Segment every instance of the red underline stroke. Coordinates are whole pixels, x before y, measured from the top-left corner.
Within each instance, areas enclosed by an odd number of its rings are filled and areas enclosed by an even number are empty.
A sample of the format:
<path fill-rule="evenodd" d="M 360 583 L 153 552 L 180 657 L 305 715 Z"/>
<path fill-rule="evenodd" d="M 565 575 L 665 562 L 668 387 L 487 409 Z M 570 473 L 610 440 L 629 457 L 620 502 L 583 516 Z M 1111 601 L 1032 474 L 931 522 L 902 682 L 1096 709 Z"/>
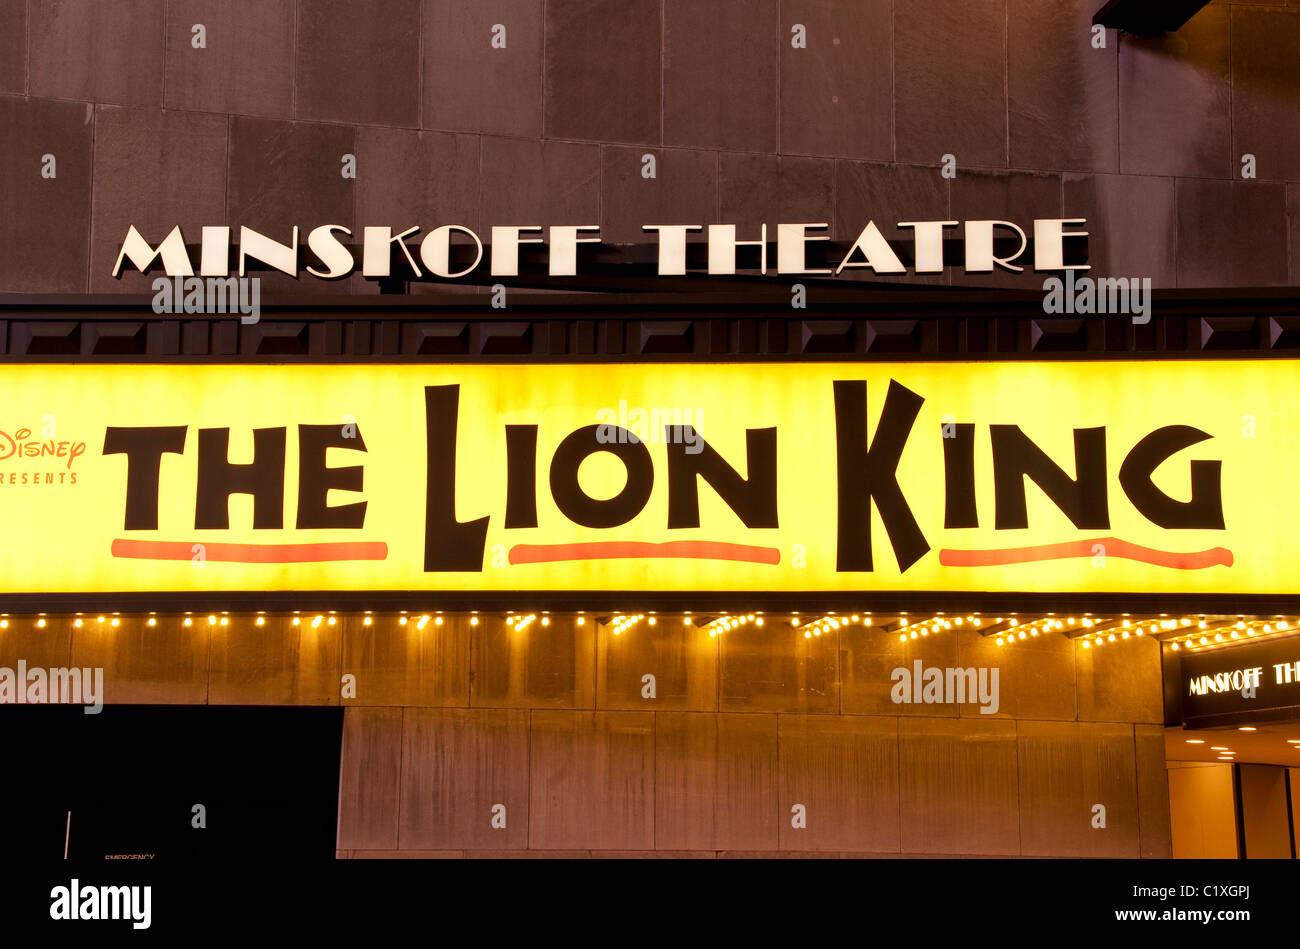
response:
<path fill-rule="evenodd" d="M 1230 549 L 1223 547 L 1191 552 L 1168 551 L 1141 546 L 1115 537 L 1104 537 L 1043 545 L 983 550 L 941 549 L 939 553 L 940 564 L 944 566 L 974 567 L 1012 564 L 1100 555 L 1143 562 L 1158 566 L 1184 570 L 1233 565 L 1234 557 Z M 1093 551 L 1099 544 L 1104 550 L 1098 554 Z"/>
<path fill-rule="evenodd" d="M 640 559 L 685 559 L 734 561 L 776 565 L 780 563 L 780 550 L 775 548 L 711 541 L 675 541 L 662 543 L 618 541 L 546 545 L 515 545 L 510 549 L 508 558 L 511 565 L 584 560 Z"/>
<path fill-rule="evenodd" d="M 177 541 L 150 541 L 123 539 L 114 539 L 111 546 L 112 556 L 117 558 L 173 561 L 192 560 L 199 556 L 203 561 L 238 563 L 299 563 L 366 560 L 386 560 L 389 546 L 384 542 L 343 542 L 296 544 L 250 544 Z"/>

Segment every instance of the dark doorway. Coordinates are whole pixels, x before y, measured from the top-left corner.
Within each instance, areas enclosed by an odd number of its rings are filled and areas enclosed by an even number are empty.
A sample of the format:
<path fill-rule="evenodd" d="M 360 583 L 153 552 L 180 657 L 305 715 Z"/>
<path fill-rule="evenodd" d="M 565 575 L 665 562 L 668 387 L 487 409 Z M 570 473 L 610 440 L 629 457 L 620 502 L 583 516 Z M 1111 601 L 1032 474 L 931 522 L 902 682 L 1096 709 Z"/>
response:
<path fill-rule="evenodd" d="M 0 705 L 0 732 L 8 763 L 0 789 L 0 815 L 6 827 L 7 852 L 12 858 L 42 864 L 63 859 L 66 838 L 68 859 L 80 864 L 128 859 L 137 869 L 173 861 L 233 861 L 333 859 L 335 850 L 343 711 L 339 708 L 265 708 L 105 706 L 99 714 L 88 716 L 80 706 L 20 706 Z M 195 805 L 202 805 L 205 828 L 195 828 Z"/>

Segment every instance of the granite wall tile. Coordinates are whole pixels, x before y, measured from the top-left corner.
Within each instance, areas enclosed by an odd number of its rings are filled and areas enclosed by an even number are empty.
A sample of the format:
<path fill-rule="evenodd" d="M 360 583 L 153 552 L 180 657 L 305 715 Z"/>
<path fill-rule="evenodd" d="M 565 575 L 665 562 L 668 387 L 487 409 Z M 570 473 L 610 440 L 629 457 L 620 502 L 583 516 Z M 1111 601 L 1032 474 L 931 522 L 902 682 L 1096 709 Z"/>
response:
<path fill-rule="evenodd" d="M 399 708 L 350 708 L 345 711 L 340 782 L 338 846 L 343 849 L 391 851 L 398 847 L 400 817 L 402 733 L 403 711 Z"/>
<path fill-rule="evenodd" d="M 415 127 L 419 125 L 420 41 L 421 0 L 377 0 L 359 5 L 348 0 L 299 0 L 297 8 L 296 118 L 348 123 Z"/>
<path fill-rule="evenodd" d="M 661 60 L 662 0 L 569 0 L 561 3 L 548 3 L 545 8 L 544 134 L 549 137 L 587 139 L 609 142 L 661 143 L 662 64 Z"/>
<path fill-rule="evenodd" d="M 1202 10 L 1177 32 L 1159 37 L 1121 36 L 1119 52 L 1120 170 L 1126 174 L 1175 175 L 1227 178 L 1233 175 L 1230 137 L 1228 8 L 1210 6 Z"/>
<path fill-rule="evenodd" d="M 188 112 L 100 107 L 97 111 L 94 174 L 95 183 L 91 253 L 90 291 L 150 293 L 152 282 L 164 273 L 160 269 L 147 275 L 139 273 L 129 261 L 124 261 L 120 279 L 112 275 L 123 241 L 132 225 L 155 246 L 178 224 L 188 243 L 199 243 L 202 226 L 222 223 L 225 219 L 226 169 L 228 126 L 227 117 Z"/>
<path fill-rule="evenodd" d="M 1157 288 L 1176 286 L 1176 219 L 1174 201 L 1174 179 L 1131 175 L 1065 175 L 1063 217 L 1087 219 L 1086 231 L 1088 231 L 1089 276 L 1150 277 Z"/>
<path fill-rule="evenodd" d="M 837 670 L 838 632 L 806 639 L 802 630 L 773 622 L 763 627 L 750 625 L 731 630 L 721 636 L 720 681 L 720 707 L 723 712 L 801 712 L 834 713 L 839 712 L 839 684 Z"/>
<path fill-rule="evenodd" d="M 778 40 L 780 47 L 780 149 L 781 153 L 886 160 L 894 158 L 894 47 L 888 25 L 895 6 L 890 0 L 783 0 Z M 806 46 L 797 49 L 793 44 L 795 26 L 803 26 Z M 899 4 L 896 12 L 906 10 L 910 4 Z"/>
<path fill-rule="evenodd" d="M 899 720 L 893 717 L 782 715 L 780 719 L 780 798 L 778 808 L 781 851 L 834 851 L 897 852 L 900 848 L 899 787 Z M 802 816 L 805 827 L 796 826 L 795 817 Z"/>
<path fill-rule="evenodd" d="M 103 668 L 104 702 L 113 704 L 202 705 L 207 703 L 210 637 L 213 628 L 204 623 L 184 628 L 182 618 L 174 615 L 160 617 L 152 628 L 142 616 L 106 617 L 103 623 L 97 617 L 86 617 L 81 628 L 73 628 L 71 667 Z"/>
<path fill-rule="evenodd" d="M 480 217 L 485 226 L 511 224 L 548 226 L 552 224 L 597 224 L 600 219 L 600 148 L 592 145 L 557 142 L 540 142 L 485 136 L 482 141 L 482 179 Z"/>
<path fill-rule="evenodd" d="M 1285 285 L 1288 280 L 1286 201 L 1286 186 L 1280 183 L 1197 179 L 1179 179 L 1176 186 L 1178 241 L 1178 286 L 1183 287 L 1219 287 Z"/>
<path fill-rule="evenodd" d="M 164 104 L 166 108 L 289 118 L 293 115 L 295 0 L 247 0 L 231 3 L 214 0 L 169 0 L 166 10 L 166 90 Z M 204 26 L 204 47 L 194 48 L 194 26 Z"/>
<path fill-rule="evenodd" d="M 663 0 L 663 141 L 669 145 L 733 148 L 767 152 L 776 151 L 777 117 L 777 0 Z"/>
<path fill-rule="evenodd" d="M 0 96 L 0 168 L 0 206 L 6 210 L 0 217 L 0 290 L 11 292 L 87 292 L 89 251 L 94 107 L 90 104 Z"/>
<path fill-rule="evenodd" d="M 404 711 L 400 819 L 400 847 L 405 850 L 524 849 L 528 843 L 529 744 L 530 718 L 529 711 L 451 709 L 441 710 L 408 708 Z"/>
<path fill-rule="evenodd" d="M 425 0 L 423 18 L 423 85 L 422 124 L 428 128 L 479 131 L 539 138 L 542 126 L 543 4 L 530 0 Z"/>
<path fill-rule="evenodd" d="M 1233 7 L 1231 11 L 1233 164 L 1235 175 L 1239 177 L 1242 155 L 1253 154 L 1256 160 L 1256 174 L 1259 179 L 1300 180 L 1300 66 L 1300 11 Z"/>
<path fill-rule="evenodd" d="M 655 781 L 653 712 L 620 712 L 533 711 L 532 716 L 530 771 L 529 848 L 546 850 L 593 849 L 654 850 Z"/>
<path fill-rule="evenodd" d="M 1106 31 L 1104 48 L 1093 47 L 1092 18 L 1099 6 L 1092 0 L 1069 0 L 1046 4 L 1033 0 L 1008 0 L 1007 18 L 1008 110 L 1011 166 L 1015 168 L 1089 170 L 1108 172 L 1118 171 L 1117 32 Z"/>
<path fill-rule="evenodd" d="M 1003 721 L 911 719 L 899 721 L 899 807 L 903 853 L 1014 855 L 1020 851 L 1016 722 Z"/>
<path fill-rule="evenodd" d="M 24 94 L 27 90 L 27 0 L 0 0 L 0 93 Z"/>
<path fill-rule="evenodd" d="M 1007 165 L 1007 101 L 1005 85 L 1006 31 L 1006 0 L 973 0 L 956 6 L 943 0 L 910 0 L 895 5 L 893 26 L 896 66 L 894 75 L 896 160 L 921 163 L 938 163 L 944 154 L 953 154 L 959 167 Z"/>
<path fill-rule="evenodd" d="M 31 0 L 28 5 L 29 90 L 32 95 L 134 106 L 162 106 L 163 91 L 164 35 L 163 22 L 164 0 L 123 0 L 109 4 L 94 0 Z"/>

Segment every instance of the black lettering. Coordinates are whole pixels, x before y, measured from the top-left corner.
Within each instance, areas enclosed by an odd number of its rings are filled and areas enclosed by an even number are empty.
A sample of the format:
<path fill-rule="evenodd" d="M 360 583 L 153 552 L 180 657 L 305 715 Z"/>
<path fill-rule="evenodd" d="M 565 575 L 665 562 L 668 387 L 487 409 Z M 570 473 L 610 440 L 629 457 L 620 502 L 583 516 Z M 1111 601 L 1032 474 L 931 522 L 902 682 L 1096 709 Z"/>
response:
<path fill-rule="evenodd" d="M 1028 528 L 1027 504 L 1024 477 L 1031 478 L 1078 529 L 1106 529 L 1110 527 L 1107 496 L 1105 427 L 1074 429 L 1075 462 L 1077 477 L 1073 479 L 1055 463 L 1015 425 L 990 425 L 994 471 L 995 501 L 995 530 Z"/>
<path fill-rule="evenodd" d="M 366 447 L 358 429 L 353 437 L 345 437 L 342 425 L 303 425 L 299 424 L 299 484 L 296 525 L 297 529 L 336 528 L 363 529 L 367 502 L 363 501 L 332 507 L 327 505 L 328 492 L 332 489 L 355 492 L 363 491 L 364 468 L 360 465 L 341 468 L 330 468 L 326 466 L 328 448 L 345 448 L 366 452 Z"/>
<path fill-rule="evenodd" d="M 692 425 L 665 426 L 665 434 L 670 437 L 674 428 L 680 429 L 681 439 L 666 438 L 668 485 L 668 529 L 698 528 L 700 523 L 697 475 L 709 484 L 748 528 L 778 528 L 777 479 L 777 428 L 751 429 L 746 430 L 746 468 L 749 478 L 744 478 L 710 445 L 696 434 Z M 687 452 L 688 442 L 694 442 L 702 449 L 695 453 Z"/>
<path fill-rule="evenodd" d="M 975 487 L 974 459 L 975 427 L 973 423 L 954 424 L 954 437 L 942 437 L 945 475 L 945 529 L 979 527 Z"/>
<path fill-rule="evenodd" d="M 552 460 L 549 479 L 552 496 L 558 508 L 570 521 L 589 528 L 608 528 L 624 524 L 639 514 L 649 500 L 653 485 L 653 464 L 648 448 L 624 429 L 619 429 L 619 442 L 600 442 L 596 435 L 602 426 L 590 425 L 572 432 L 559 445 Z M 626 467 L 626 482 L 620 493 L 609 499 L 593 499 L 584 492 L 578 482 L 578 468 L 588 456 L 602 451 L 615 455 Z"/>
<path fill-rule="evenodd" d="M 867 387 L 864 381 L 834 381 L 838 503 L 837 526 L 837 571 L 873 571 L 870 506 L 873 499 L 881 517 L 901 571 L 905 571 L 930 549 L 897 482 L 897 468 L 906 442 L 924 399 L 891 379 L 875 436 L 867 443 Z"/>
<path fill-rule="evenodd" d="M 457 522 L 455 513 L 456 471 L 456 438 L 458 419 L 459 385 L 425 386 L 427 472 L 425 542 L 425 572 L 481 572 L 489 517 L 485 516 L 470 522 Z"/>
<path fill-rule="evenodd" d="M 1118 480 L 1129 500 L 1142 515 L 1159 527 L 1174 529 L 1225 529 L 1221 481 L 1222 462 L 1218 460 L 1194 460 L 1190 462 L 1191 499 L 1185 502 L 1174 499 L 1155 486 L 1151 479 L 1153 472 L 1172 455 L 1190 446 L 1211 438 L 1209 434 L 1190 426 L 1174 425 L 1157 429 L 1139 441 L 1129 453 L 1120 469 Z"/>
<path fill-rule="evenodd" d="M 536 528 L 538 524 L 536 496 L 536 463 L 538 427 L 534 425 L 506 425 L 507 469 L 507 500 L 504 527 L 509 528 Z"/>
<path fill-rule="evenodd" d="M 105 455 L 122 453 L 127 455 L 127 480 L 124 530 L 156 530 L 158 526 L 159 485 L 161 454 L 166 453 L 183 454 L 187 430 L 186 426 L 163 427 L 106 427 L 103 451 Z"/>
<path fill-rule="evenodd" d="M 231 494 L 251 494 L 254 500 L 253 529 L 283 529 L 286 427 L 254 429 L 254 461 L 248 464 L 231 464 L 228 459 L 229 428 L 200 429 L 198 435 L 198 463 L 195 529 L 229 529 L 229 498 Z"/>

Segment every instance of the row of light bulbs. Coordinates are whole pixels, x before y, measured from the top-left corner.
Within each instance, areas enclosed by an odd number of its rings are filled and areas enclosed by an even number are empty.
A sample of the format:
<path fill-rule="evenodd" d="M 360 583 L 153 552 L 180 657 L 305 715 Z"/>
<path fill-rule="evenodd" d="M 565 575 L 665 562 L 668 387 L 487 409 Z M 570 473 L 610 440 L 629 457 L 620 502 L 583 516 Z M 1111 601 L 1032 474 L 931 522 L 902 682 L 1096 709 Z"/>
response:
<path fill-rule="evenodd" d="M 1060 619 L 1050 615 L 1023 623 L 1017 618 L 936 615 L 915 622 L 903 614 L 897 626 L 900 643 L 965 626 L 974 630 L 1006 623 L 1008 628 L 997 633 L 996 644 L 1000 646 L 1052 632 L 1082 630 L 1078 637 L 1083 648 L 1092 648 L 1128 639 L 1174 632 L 1166 639 L 1174 650 L 1230 644 L 1255 637 L 1290 633 L 1298 627 L 1284 618 L 1217 621 L 1212 629 L 1207 618 L 1114 619 L 1091 617 Z M 792 628 L 802 629 L 805 638 L 811 639 L 852 624 L 872 625 L 871 613 L 849 615 L 827 614 L 809 622 L 794 613 L 789 621 Z M 762 614 L 719 615 L 700 627 L 714 637 L 748 624 L 762 627 L 766 621 Z M 642 622 L 654 627 L 658 618 L 653 614 L 615 614 L 609 621 L 614 635 L 620 635 Z M 506 625 L 521 633 L 534 623 L 549 627 L 552 617 L 535 613 L 519 614 L 507 614 Z M 408 615 L 404 610 L 397 621 L 403 626 L 413 623 L 419 631 L 431 624 L 441 628 L 445 622 L 443 614 Z M 309 617 L 293 615 L 292 626 L 336 626 L 337 615 L 323 613 Z M 230 626 L 230 615 L 208 614 L 207 626 Z M 98 625 L 120 626 L 120 615 L 98 615 L 93 621 Z M 91 618 L 78 615 L 71 621 L 74 628 L 82 628 Z M 203 620 L 188 614 L 181 621 L 187 628 Z M 49 622 L 43 613 L 34 620 L 36 628 L 45 628 Z M 258 627 L 266 625 L 267 616 L 259 613 L 253 620 Z M 157 615 L 149 615 L 144 621 L 149 628 L 157 625 Z M 681 618 L 684 625 L 693 625 L 695 621 L 689 612 Z M 0 617 L 0 629 L 9 628 L 10 620 L 7 615 Z M 363 618 L 364 626 L 373 626 L 374 616 L 368 613 Z M 471 626 L 479 626 L 480 616 L 474 612 L 469 621 Z M 576 626 L 585 625 L 586 615 L 576 615 Z"/>

